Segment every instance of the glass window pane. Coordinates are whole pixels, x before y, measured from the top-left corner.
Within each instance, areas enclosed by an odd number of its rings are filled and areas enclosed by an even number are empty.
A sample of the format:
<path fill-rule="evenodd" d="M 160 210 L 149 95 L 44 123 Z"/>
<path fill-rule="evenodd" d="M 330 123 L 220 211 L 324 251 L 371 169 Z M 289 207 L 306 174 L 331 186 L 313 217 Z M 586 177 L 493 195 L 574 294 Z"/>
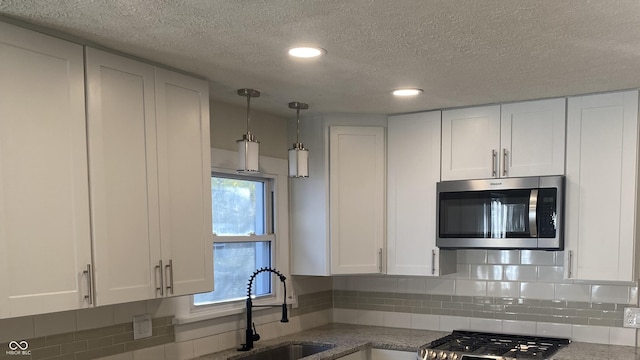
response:
<path fill-rule="evenodd" d="M 269 241 L 261 242 L 214 243 L 214 277 L 215 291 L 194 295 L 194 306 L 205 305 L 219 302 L 237 300 L 246 298 L 247 283 L 253 272 L 262 267 L 271 267 L 271 245 Z M 251 295 L 261 296 L 271 294 L 271 273 L 265 272 L 258 275 L 254 281 L 254 287 Z"/>
<path fill-rule="evenodd" d="M 265 219 L 265 184 L 261 181 L 256 181 L 219 177 L 211 177 L 212 212 L 213 232 L 220 236 L 229 235 L 246 235 L 250 233 L 254 233 L 258 235 L 262 235 L 266 233 Z"/>

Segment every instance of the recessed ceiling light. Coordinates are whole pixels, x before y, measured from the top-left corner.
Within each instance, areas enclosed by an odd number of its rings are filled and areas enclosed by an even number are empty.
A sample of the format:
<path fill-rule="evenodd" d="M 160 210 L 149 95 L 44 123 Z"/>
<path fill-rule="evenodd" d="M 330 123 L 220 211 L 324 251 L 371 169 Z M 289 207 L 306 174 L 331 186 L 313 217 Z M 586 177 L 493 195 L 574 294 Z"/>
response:
<path fill-rule="evenodd" d="M 397 89 L 392 91 L 393 96 L 415 96 L 421 94 L 423 91 L 423 89 L 412 88 L 409 88 L 405 89 Z"/>
<path fill-rule="evenodd" d="M 321 55 L 326 54 L 326 50 L 325 50 L 321 48 L 303 47 L 297 47 L 295 48 L 291 48 L 288 52 L 291 56 L 303 58 L 309 58 L 316 57 Z"/>

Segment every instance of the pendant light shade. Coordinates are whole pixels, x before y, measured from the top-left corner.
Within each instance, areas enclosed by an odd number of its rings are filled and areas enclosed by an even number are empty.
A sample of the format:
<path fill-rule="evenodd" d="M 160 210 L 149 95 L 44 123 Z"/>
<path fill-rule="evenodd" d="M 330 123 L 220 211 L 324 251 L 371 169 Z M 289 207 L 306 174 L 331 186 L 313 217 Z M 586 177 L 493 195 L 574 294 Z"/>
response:
<path fill-rule="evenodd" d="M 305 178 L 309 176 L 309 152 L 300 141 L 300 132 L 299 128 L 300 122 L 300 110 L 305 110 L 309 108 L 308 104 L 297 102 L 289 102 L 289 108 L 296 109 L 297 116 L 296 125 L 296 143 L 294 143 L 292 148 L 288 151 L 289 167 L 289 177 L 298 178 Z"/>
<path fill-rule="evenodd" d="M 236 94 L 247 98 L 247 118 L 246 125 L 247 131 L 240 140 L 237 140 L 239 157 L 238 162 L 238 172 L 249 172 L 254 173 L 259 172 L 259 143 L 250 131 L 250 99 L 253 97 L 259 97 L 261 93 L 257 90 L 251 89 L 239 89 Z"/>

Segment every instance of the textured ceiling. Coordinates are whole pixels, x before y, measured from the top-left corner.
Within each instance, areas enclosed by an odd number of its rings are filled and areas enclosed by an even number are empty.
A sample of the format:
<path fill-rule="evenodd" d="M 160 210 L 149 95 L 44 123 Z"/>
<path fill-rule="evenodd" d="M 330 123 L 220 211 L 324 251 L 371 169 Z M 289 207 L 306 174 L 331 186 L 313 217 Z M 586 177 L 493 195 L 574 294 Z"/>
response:
<path fill-rule="evenodd" d="M 640 1 L 586 0 L 565 1 L 459 0 L 175 0 L 0 0 L 0 14 L 78 37 L 103 46 L 209 78 L 212 99 L 242 106 L 247 102 L 234 93 L 237 88 L 252 87 L 262 90 L 263 97 L 252 101 L 252 108 L 289 116 L 294 112 L 286 107 L 289 101 L 309 102 L 311 108 L 307 114 L 321 112 L 397 113 L 640 87 Z M 286 50 L 294 45 L 313 45 L 325 48 L 328 54 L 318 59 L 297 60 L 288 57 Z M 422 96 L 412 99 L 394 99 L 388 91 L 398 87 L 419 87 L 425 90 Z"/>

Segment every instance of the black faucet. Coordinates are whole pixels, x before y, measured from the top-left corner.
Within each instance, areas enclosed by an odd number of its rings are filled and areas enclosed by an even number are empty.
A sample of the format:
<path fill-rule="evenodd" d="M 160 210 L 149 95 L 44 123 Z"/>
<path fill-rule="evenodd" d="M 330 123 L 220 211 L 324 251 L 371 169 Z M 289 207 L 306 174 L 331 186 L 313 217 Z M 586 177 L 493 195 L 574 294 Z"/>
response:
<path fill-rule="evenodd" d="M 255 325 L 252 321 L 252 307 L 282 307 L 282 317 L 280 321 L 284 323 L 288 322 L 286 298 L 286 282 L 285 284 L 286 277 L 274 268 L 261 268 L 254 272 L 249 279 L 247 288 L 246 311 L 246 315 L 247 325 L 245 335 L 246 333 L 246 343 L 241 346 L 237 351 L 247 351 L 253 348 L 254 341 L 257 341 L 261 338 L 255 329 Z M 252 302 L 251 295 L 252 283 L 256 276 L 263 272 L 270 272 L 276 274 L 283 284 L 284 290 L 284 302 L 280 305 L 253 305 Z"/>

